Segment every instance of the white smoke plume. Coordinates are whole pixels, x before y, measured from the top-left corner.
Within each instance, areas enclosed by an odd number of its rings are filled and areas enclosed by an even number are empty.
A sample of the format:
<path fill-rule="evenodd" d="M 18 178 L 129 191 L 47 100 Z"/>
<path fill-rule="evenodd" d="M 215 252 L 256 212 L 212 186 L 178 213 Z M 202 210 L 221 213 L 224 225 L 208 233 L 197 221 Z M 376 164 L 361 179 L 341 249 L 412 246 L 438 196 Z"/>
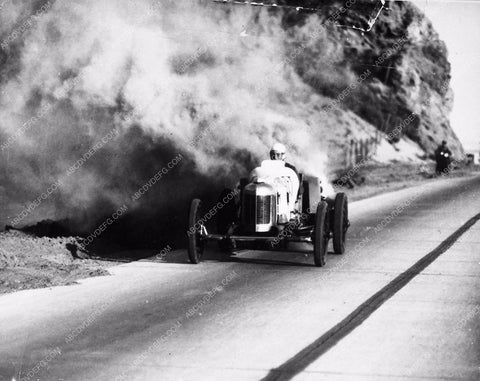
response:
<path fill-rule="evenodd" d="M 323 175 L 325 160 L 317 130 L 288 112 L 293 107 L 287 95 L 305 86 L 288 63 L 284 41 L 286 31 L 281 28 L 279 16 L 258 8 L 221 6 L 207 1 L 86 0 L 78 1 L 9 2 L 0 12 L 0 33 L 3 50 L 0 56 L 0 133 L 3 185 L 8 196 L 21 198 L 24 203 L 36 197 L 55 181 L 62 180 L 54 206 L 66 215 L 84 213 L 87 219 L 93 219 L 125 203 L 133 210 L 140 207 L 130 201 L 134 192 L 179 152 L 187 159 L 172 171 L 142 203 L 153 202 L 170 214 L 177 202 L 183 202 L 194 193 L 204 191 L 210 186 L 232 185 L 268 155 L 269 148 L 277 140 L 289 146 L 288 159 L 300 169 L 311 174 Z M 113 129 L 118 134 L 71 175 L 67 175 L 68 169 Z"/>

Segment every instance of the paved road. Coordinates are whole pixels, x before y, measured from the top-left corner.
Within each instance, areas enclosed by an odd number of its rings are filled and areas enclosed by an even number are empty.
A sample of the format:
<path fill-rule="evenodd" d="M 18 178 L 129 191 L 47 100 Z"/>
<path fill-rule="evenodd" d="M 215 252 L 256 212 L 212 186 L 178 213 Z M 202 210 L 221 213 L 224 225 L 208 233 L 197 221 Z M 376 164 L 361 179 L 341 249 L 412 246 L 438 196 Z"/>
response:
<path fill-rule="evenodd" d="M 206 261 L 197 266 L 185 264 L 186 251 L 175 251 L 165 264 L 147 260 L 115 267 L 111 271 L 113 276 L 84 280 L 79 285 L 21 292 L 0 297 L 0 379 L 17 380 L 369 380 L 480 380 L 480 228 L 480 175 L 467 179 L 436 180 L 420 186 L 353 203 L 347 253 L 343 256 L 329 255 L 327 266 L 322 269 L 312 267 L 313 259 L 307 246 L 290 247 L 288 252 L 242 251 L 229 260 L 222 260 L 213 246 Z"/>

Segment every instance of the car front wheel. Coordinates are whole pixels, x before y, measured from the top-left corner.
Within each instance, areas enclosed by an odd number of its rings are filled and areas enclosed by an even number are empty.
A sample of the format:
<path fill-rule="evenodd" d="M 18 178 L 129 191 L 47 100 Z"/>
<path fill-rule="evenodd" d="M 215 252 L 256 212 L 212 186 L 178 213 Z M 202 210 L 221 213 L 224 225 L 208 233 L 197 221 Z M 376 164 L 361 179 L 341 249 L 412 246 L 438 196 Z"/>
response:
<path fill-rule="evenodd" d="M 318 205 L 316 210 L 314 231 L 313 238 L 313 242 L 314 250 L 313 250 L 315 266 L 320 267 L 325 266 L 326 262 L 326 258 L 329 235 L 329 231 L 327 215 L 327 204 L 325 201 L 321 201 Z"/>
<path fill-rule="evenodd" d="M 203 252 L 204 246 L 204 242 L 201 235 L 201 227 L 198 223 L 201 217 L 201 201 L 198 199 L 193 199 L 191 203 L 189 214 L 189 224 L 187 233 L 188 239 L 188 253 L 189 259 L 191 263 L 196 264 L 200 263 Z"/>
<path fill-rule="evenodd" d="M 343 193 L 337 193 L 334 203 L 333 220 L 333 247 L 335 254 L 343 254 L 345 251 L 345 243 L 347 230 L 349 225 L 348 212 L 348 203 L 347 196 Z"/>

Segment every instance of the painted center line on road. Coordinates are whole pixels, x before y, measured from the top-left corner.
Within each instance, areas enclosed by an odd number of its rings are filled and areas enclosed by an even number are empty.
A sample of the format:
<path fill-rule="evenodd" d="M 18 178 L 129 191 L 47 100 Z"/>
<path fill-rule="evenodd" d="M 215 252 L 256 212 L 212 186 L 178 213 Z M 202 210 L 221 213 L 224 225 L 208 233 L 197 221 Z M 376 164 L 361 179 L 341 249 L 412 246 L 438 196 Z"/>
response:
<path fill-rule="evenodd" d="M 471 228 L 480 220 L 480 213 L 469 220 L 446 239 L 438 246 L 397 277 L 363 303 L 344 319 L 294 356 L 277 368 L 270 370 L 269 374 L 260 381 L 279 381 L 290 380 L 303 371 L 320 357 L 364 322 L 370 316 L 386 302 L 450 248 Z"/>

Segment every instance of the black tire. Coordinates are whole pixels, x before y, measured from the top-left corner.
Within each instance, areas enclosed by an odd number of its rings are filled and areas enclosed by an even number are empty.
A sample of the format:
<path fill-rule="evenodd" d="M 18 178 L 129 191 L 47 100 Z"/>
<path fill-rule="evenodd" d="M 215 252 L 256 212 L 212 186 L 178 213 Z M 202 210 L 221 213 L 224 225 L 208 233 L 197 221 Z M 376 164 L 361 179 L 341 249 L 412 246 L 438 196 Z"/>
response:
<path fill-rule="evenodd" d="M 333 217 L 333 248 L 335 254 L 343 254 L 345 251 L 345 243 L 347 230 L 349 225 L 348 214 L 348 201 L 347 196 L 343 193 L 338 193 L 335 198 L 334 204 Z"/>
<path fill-rule="evenodd" d="M 327 204 L 325 201 L 321 201 L 317 207 L 315 218 L 315 224 L 313 238 L 313 247 L 314 260 L 315 266 L 320 267 L 325 266 L 329 235 L 329 231 L 327 213 Z"/>
<path fill-rule="evenodd" d="M 189 259 L 191 263 L 196 264 L 200 263 L 203 252 L 204 247 L 204 243 L 201 237 L 201 232 L 195 229 L 195 225 L 196 225 L 200 218 L 201 208 L 201 201 L 198 199 L 193 199 L 191 203 L 189 214 L 189 223 L 187 235 L 188 235 L 188 253 Z"/>

